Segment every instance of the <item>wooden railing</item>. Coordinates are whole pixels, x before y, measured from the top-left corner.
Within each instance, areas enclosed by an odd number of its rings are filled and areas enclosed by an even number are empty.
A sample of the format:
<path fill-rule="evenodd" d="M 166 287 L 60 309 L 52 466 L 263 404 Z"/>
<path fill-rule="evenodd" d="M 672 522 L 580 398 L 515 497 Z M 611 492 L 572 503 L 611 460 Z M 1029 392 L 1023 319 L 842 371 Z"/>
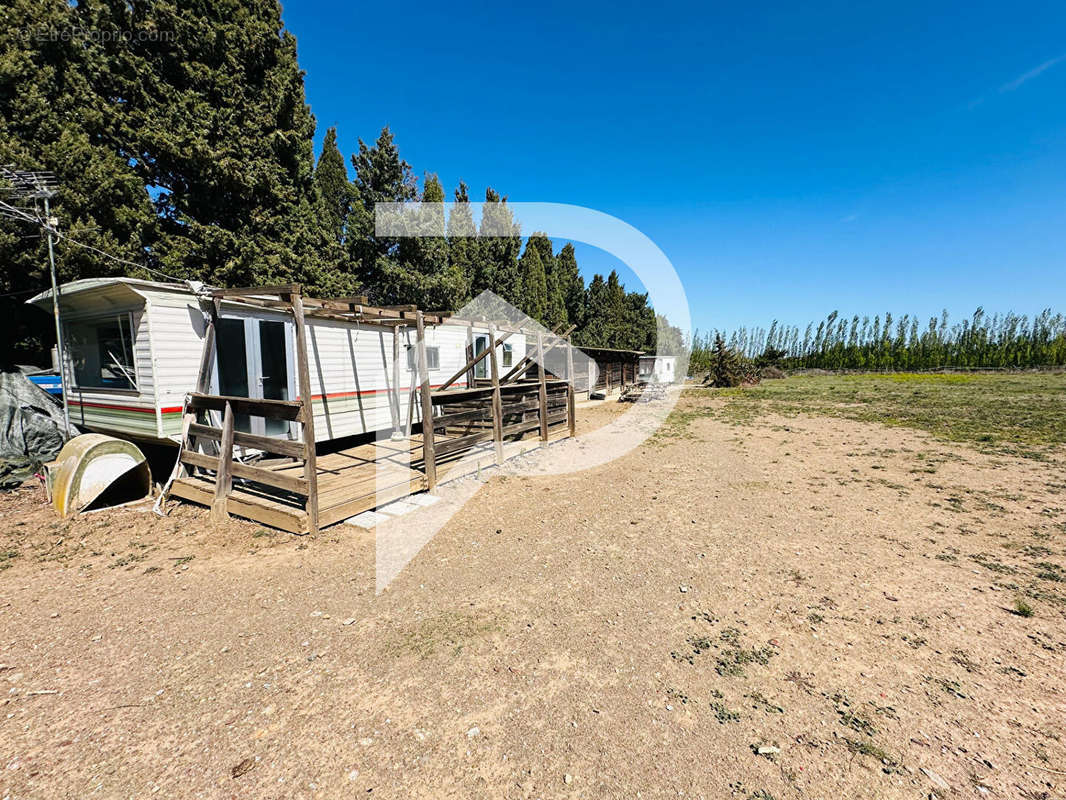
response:
<path fill-rule="evenodd" d="M 203 348 L 197 391 L 187 395 L 184 411 L 181 452 L 178 467 L 193 475 L 199 470 L 214 473 L 214 497 L 211 506 L 211 519 L 221 522 L 228 518 L 227 498 L 231 494 L 233 477 L 294 494 L 307 514 L 308 530 L 313 533 L 318 531 L 318 500 L 314 425 L 302 293 L 299 285 L 239 290 L 215 290 Z M 278 296 L 278 301 L 265 301 L 292 314 L 295 327 L 297 370 L 300 399 L 295 401 L 250 398 L 208 394 L 215 357 L 215 341 L 220 302 L 224 296 L 273 294 Z M 300 423 L 302 441 L 258 435 L 235 430 L 236 414 Z M 302 462 L 302 477 L 236 461 L 232 456 L 235 445 Z M 200 452 L 202 439 L 216 442 L 217 456 Z M 212 425 L 210 412 L 221 412 L 222 426 Z M 257 298 L 242 297 L 242 302 Z"/>

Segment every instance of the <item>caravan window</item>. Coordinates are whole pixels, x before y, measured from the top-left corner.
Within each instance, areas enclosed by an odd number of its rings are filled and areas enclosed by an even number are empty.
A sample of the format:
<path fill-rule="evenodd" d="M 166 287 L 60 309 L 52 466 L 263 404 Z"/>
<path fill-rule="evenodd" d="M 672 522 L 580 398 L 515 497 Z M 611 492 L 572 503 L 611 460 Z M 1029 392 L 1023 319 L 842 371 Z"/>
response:
<path fill-rule="evenodd" d="M 434 370 L 439 369 L 439 347 L 435 346 L 427 346 L 426 351 L 428 370 Z M 416 371 L 418 367 L 417 360 L 417 351 L 415 346 L 408 346 L 407 351 L 407 364 L 408 370 Z"/>
<path fill-rule="evenodd" d="M 75 385 L 80 388 L 91 388 L 129 390 L 137 390 L 137 383 L 135 365 L 132 314 L 125 313 L 111 316 L 70 321 L 66 323 L 66 345 L 73 369 Z"/>

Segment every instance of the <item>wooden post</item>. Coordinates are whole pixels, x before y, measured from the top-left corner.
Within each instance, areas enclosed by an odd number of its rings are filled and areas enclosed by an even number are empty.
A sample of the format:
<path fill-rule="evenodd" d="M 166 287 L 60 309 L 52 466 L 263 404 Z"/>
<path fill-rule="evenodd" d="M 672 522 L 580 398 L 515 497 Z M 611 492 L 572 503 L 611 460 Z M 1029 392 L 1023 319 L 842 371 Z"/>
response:
<path fill-rule="evenodd" d="M 474 349 L 473 324 L 472 320 L 468 321 L 466 335 L 466 361 L 469 366 L 466 377 L 466 384 L 468 388 L 472 388 L 475 384 L 475 377 L 476 365 L 470 363 L 475 357 Z"/>
<path fill-rule="evenodd" d="M 393 326 L 392 330 L 393 336 L 392 349 L 393 353 L 392 388 L 390 395 L 390 409 L 394 434 L 398 435 L 401 428 L 400 393 L 399 381 L 400 371 L 400 326 Z"/>
<path fill-rule="evenodd" d="M 297 359 L 299 389 L 302 404 L 301 419 L 302 434 L 304 441 L 304 477 L 308 484 L 307 511 L 310 534 L 318 534 L 318 502 L 316 452 L 312 396 L 307 353 L 307 338 L 301 292 L 301 287 L 297 285 L 294 292 L 287 298 L 292 308 L 296 331 Z"/>
<path fill-rule="evenodd" d="M 544 363 L 544 354 L 543 333 L 538 330 L 537 339 L 537 360 L 539 367 L 539 403 L 540 425 L 540 440 L 545 443 L 548 439 L 547 401 L 546 378 L 546 371 Z"/>
<path fill-rule="evenodd" d="M 490 324 L 488 328 L 490 342 L 493 346 L 489 357 L 493 390 L 492 399 L 492 417 L 496 462 L 498 466 L 503 464 L 502 419 L 502 401 L 495 343 L 496 339 L 494 326 Z"/>
<path fill-rule="evenodd" d="M 594 390 L 596 364 L 594 359 L 589 358 L 588 365 L 588 395 L 587 399 L 591 400 L 591 395 Z"/>
<path fill-rule="evenodd" d="M 214 522 L 226 522 L 229 518 L 227 507 L 227 498 L 231 490 L 232 482 L 232 465 L 234 433 L 234 416 L 231 404 L 226 401 L 223 418 L 223 423 L 216 476 L 215 491 L 210 513 L 210 519 Z"/>
<path fill-rule="evenodd" d="M 418 367 L 421 380 L 423 458 L 426 474 L 428 491 L 433 491 L 436 486 L 436 472 L 433 421 L 433 411 L 428 363 L 426 354 L 424 314 L 419 310 L 416 314 L 417 346 Z"/>
<path fill-rule="evenodd" d="M 567 339 L 567 378 L 568 382 L 567 391 L 567 410 L 569 437 L 575 436 L 576 422 L 576 403 L 575 399 L 576 383 L 574 372 L 573 347 L 569 336 Z"/>

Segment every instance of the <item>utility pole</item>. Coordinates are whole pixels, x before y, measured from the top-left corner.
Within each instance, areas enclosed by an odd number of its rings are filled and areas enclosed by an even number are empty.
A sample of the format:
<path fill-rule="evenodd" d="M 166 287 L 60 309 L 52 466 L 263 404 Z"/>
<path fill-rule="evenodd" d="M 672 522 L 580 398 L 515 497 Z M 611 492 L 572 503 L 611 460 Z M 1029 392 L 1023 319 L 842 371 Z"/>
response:
<path fill-rule="evenodd" d="M 55 195 L 57 184 L 54 174 L 47 171 L 35 171 L 18 169 L 15 165 L 0 165 L 0 216 L 41 227 L 47 238 L 50 276 L 53 300 L 53 312 L 56 335 L 56 344 L 62 390 L 65 431 L 67 438 L 71 438 L 71 429 L 67 391 L 65 349 L 60 314 L 60 298 L 55 265 L 53 236 L 58 226 L 58 220 L 51 216 L 49 200 Z M 37 200 L 43 201 L 44 216 L 42 220 Z"/>
<path fill-rule="evenodd" d="M 56 334 L 58 364 L 62 391 L 63 409 L 66 437 L 71 438 L 71 429 L 68 400 L 68 389 L 66 373 L 65 349 L 61 322 L 60 318 L 59 291 L 56 272 L 52 231 L 59 221 L 51 217 L 49 201 L 52 192 L 46 190 L 43 199 L 45 222 L 45 229 L 48 247 L 51 283 L 53 298 L 53 311 Z"/>

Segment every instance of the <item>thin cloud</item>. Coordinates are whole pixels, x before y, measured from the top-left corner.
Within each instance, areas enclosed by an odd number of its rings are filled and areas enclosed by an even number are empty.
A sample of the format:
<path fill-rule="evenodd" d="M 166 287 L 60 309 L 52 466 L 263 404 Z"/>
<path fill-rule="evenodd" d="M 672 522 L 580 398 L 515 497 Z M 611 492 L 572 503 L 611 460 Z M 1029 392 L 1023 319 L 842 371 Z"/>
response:
<path fill-rule="evenodd" d="M 1027 82 L 1037 77 L 1060 62 L 1066 59 L 1066 53 L 1046 61 L 1034 68 L 1028 71 L 1000 87 L 999 91 L 1002 93 L 1014 91 Z"/>

